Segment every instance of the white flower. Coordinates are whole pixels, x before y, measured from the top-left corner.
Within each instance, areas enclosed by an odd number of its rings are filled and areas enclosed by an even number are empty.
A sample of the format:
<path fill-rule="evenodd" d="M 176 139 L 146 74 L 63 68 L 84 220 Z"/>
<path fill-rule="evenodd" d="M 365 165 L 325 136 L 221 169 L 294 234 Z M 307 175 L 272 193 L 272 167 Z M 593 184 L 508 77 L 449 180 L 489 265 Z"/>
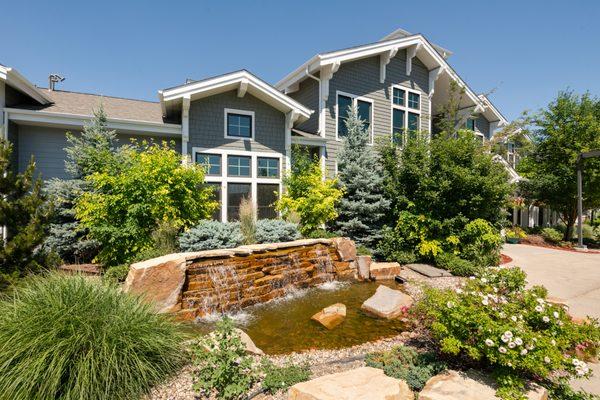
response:
<path fill-rule="evenodd" d="M 474 280 L 476 278 L 474 276 L 470 276 L 469 278 L 470 280 Z"/>
<path fill-rule="evenodd" d="M 565 325 L 564 324 L 562 321 L 558 321 L 558 325 L 561 326 Z"/>
<path fill-rule="evenodd" d="M 526 355 L 528 352 L 528 350 L 526 349 L 522 349 L 520 353 L 522 355 Z"/>
<path fill-rule="evenodd" d="M 525 346 L 526 349 L 530 351 L 534 349 L 535 347 L 534 345 L 530 344 L 529 344 Z"/>
<path fill-rule="evenodd" d="M 487 283 L 487 279 L 485 278 L 481 278 L 481 282 L 483 283 Z"/>
<path fill-rule="evenodd" d="M 499 315 L 500 318 L 505 318 L 506 316 L 507 315 L 503 312 L 500 312 Z"/>
<path fill-rule="evenodd" d="M 551 343 L 553 346 L 556 346 L 556 341 L 553 339 L 552 338 Z"/>
<path fill-rule="evenodd" d="M 451 301 L 449 301 L 448 300 L 447 305 L 448 308 L 452 308 L 454 305 L 455 304 Z"/>
<path fill-rule="evenodd" d="M 512 367 L 512 363 L 510 361 L 508 364 L 507 362 L 507 366 Z"/>
<path fill-rule="evenodd" d="M 572 361 L 573 365 L 578 366 L 580 365 L 580 361 L 576 358 L 572 358 L 574 359 Z"/>
<path fill-rule="evenodd" d="M 516 345 L 521 346 L 523 343 L 522 339 L 520 337 L 516 337 L 514 341 Z"/>
<path fill-rule="evenodd" d="M 514 322 L 517 322 L 517 317 L 515 316 L 511 316 L 511 320 Z"/>
<path fill-rule="evenodd" d="M 493 340 L 489 339 L 486 339 L 485 342 L 485 344 L 489 347 L 493 346 L 494 344 Z"/>
<path fill-rule="evenodd" d="M 544 299 L 540 298 L 536 298 L 536 300 L 539 304 L 543 304 L 545 303 Z"/>
<path fill-rule="evenodd" d="M 553 315 L 555 318 L 559 318 L 559 314 L 556 310 L 555 312 L 554 310 Z"/>
<path fill-rule="evenodd" d="M 547 356 L 544 357 L 544 362 L 549 363 L 551 362 L 550 358 Z"/>
<path fill-rule="evenodd" d="M 510 331 L 506 331 L 504 334 L 504 336 L 509 337 L 507 338 L 511 338 L 513 337 L 513 333 Z"/>
<path fill-rule="evenodd" d="M 507 351 L 508 350 L 504 347 L 502 346 L 501 345 L 498 349 L 500 353 L 505 354 Z"/>
<path fill-rule="evenodd" d="M 516 346 L 515 342 L 512 342 L 512 341 L 508 343 L 508 347 L 511 349 L 515 348 Z"/>
<path fill-rule="evenodd" d="M 510 340 L 510 338 L 506 337 L 508 336 L 503 335 L 502 334 L 501 339 L 504 343 L 508 343 Z"/>
<path fill-rule="evenodd" d="M 539 312 L 543 312 L 543 307 L 540 305 L 538 305 L 535 307 L 535 311 Z"/>
<path fill-rule="evenodd" d="M 456 288 L 455 291 L 458 295 L 459 294 L 463 293 L 463 290 L 460 288 Z"/>
<path fill-rule="evenodd" d="M 487 306 L 489 303 L 488 299 L 487 297 L 483 298 L 482 303 L 482 304 Z"/>
<path fill-rule="evenodd" d="M 551 320 L 550 319 L 548 316 L 543 316 L 542 320 L 547 323 Z"/>

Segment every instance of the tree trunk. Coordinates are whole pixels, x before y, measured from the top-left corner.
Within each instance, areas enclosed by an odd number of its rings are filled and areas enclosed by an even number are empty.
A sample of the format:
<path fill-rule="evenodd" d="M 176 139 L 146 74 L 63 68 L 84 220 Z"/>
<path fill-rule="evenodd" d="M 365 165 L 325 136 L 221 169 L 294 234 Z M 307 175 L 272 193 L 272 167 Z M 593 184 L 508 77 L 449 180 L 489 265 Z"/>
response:
<path fill-rule="evenodd" d="M 573 235 L 575 223 L 577 219 L 577 212 L 575 209 L 571 209 L 564 219 L 566 223 L 566 230 L 564 235 L 563 240 L 567 242 L 571 241 L 573 237 Z"/>

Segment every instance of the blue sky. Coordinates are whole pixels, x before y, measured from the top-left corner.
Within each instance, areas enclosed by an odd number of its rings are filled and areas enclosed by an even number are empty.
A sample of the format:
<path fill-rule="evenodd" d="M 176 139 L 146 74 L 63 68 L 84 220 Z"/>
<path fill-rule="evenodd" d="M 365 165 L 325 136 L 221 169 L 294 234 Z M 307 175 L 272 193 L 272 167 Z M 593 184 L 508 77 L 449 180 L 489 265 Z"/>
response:
<path fill-rule="evenodd" d="M 95 2 L 57 1 L 10 1 L 2 5 L 2 28 L 4 35 L 0 45 L 0 63 L 16 68 L 36 84 L 46 87 L 48 73 L 60 73 L 67 77 L 60 89 L 157 101 L 157 90 L 183 83 L 186 78 L 197 79 L 245 68 L 273 84 L 316 53 L 372 42 L 399 27 L 415 33 L 422 33 L 431 41 L 455 52 L 448 61 L 476 92 L 493 91 L 492 100 L 509 119 L 515 118 L 525 109 L 535 110 L 545 105 L 561 90 L 569 88 L 578 92 L 588 91 L 600 96 L 600 1 L 527 1 L 378 1 L 374 0 L 318 1 L 305 0 L 299 1 L 117 1 L 107 0 Z"/>

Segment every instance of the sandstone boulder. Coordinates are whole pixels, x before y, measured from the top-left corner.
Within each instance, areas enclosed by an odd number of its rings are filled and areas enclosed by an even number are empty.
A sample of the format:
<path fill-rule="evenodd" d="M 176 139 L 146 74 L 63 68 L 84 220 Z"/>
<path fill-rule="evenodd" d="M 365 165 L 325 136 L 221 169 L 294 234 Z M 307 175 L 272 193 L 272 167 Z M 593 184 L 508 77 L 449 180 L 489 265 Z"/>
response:
<path fill-rule="evenodd" d="M 354 261 L 356 258 L 356 247 L 354 242 L 348 238 L 339 237 L 341 238 L 334 238 L 333 243 L 335 246 L 341 261 Z"/>
<path fill-rule="evenodd" d="M 343 322 L 346 316 L 346 306 L 341 303 L 337 303 L 332 305 L 325 308 L 311 317 L 311 319 L 320 323 L 328 329 L 332 329 L 334 328 Z"/>
<path fill-rule="evenodd" d="M 371 256 L 357 256 L 356 262 L 357 270 L 357 276 L 359 280 L 370 280 L 370 269 L 372 261 Z"/>
<path fill-rule="evenodd" d="M 186 273 L 186 261 L 185 256 L 178 254 L 172 254 L 136 263 L 131 265 L 130 269 L 123 288 L 125 292 L 142 295 L 144 299 L 155 304 L 157 311 L 163 313 L 178 311 L 181 307 L 181 292 L 185 281 Z"/>
<path fill-rule="evenodd" d="M 383 318 L 391 319 L 401 316 L 406 309 L 412 306 L 413 300 L 410 296 L 398 290 L 395 290 L 381 284 L 377 289 L 375 294 L 364 302 L 361 308 L 370 313 Z"/>
<path fill-rule="evenodd" d="M 247 352 L 253 354 L 258 355 L 262 355 L 265 353 L 259 348 L 258 348 L 250 337 L 250 336 L 240 329 L 235 328 L 236 332 L 240 334 L 240 339 L 245 346 Z"/>
<path fill-rule="evenodd" d="M 370 278 L 376 280 L 393 280 L 401 271 L 401 267 L 399 263 L 395 262 L 373 262 L 370 266 Z"/>
<path fill-rule="evenodd" d="M 419 400 L 496 400 L 500 399 L 495 395 L 496 388 L 490 378 L 474 372 L 465 373 L 449 370 L 428 380 L 424 388 L 419 394 Z M 527 394 L 528 400 L 548 400 L 548 393 L 546 389 L 539 386 L 533 386 Z"/>
<path fill-rule="evenodd" d="M 363 367 L 352 370 L 320 377 L 307 382 L 298 383 L 290 388 L 288 394 L 288 400 L 413 400 L 414 396 L 405 381 L 386 376 L 382 370 L 369 367 Z"/>

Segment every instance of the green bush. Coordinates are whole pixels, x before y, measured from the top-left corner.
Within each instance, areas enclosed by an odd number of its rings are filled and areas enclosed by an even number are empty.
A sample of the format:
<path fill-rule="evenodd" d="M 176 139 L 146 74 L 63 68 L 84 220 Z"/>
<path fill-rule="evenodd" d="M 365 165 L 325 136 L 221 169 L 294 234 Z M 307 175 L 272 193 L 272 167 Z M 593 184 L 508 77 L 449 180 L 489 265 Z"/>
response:
<path fill-rule="evenodd" d="M 146 394 L 152 386 L 162 381 L 181 366 L 185 360 L 182 344 L 184 338 L 178 326 L 163 315 L 156 314 L 148 304 L 141 302 L 139 298 L 123 293 L 115 286 L 102 284 L 84 277 L 51 274 L 31 278 L 15 290 L 14 297 L 0 302 L 0 398 L 20 400 L 73 399 L 134 399 Z"/>
<path fill-rule="evenodd" d="M 246 394 L 258 378 L 253 365 L 253 359 L 246 354 L 246 349 L 234 327 L 233 322 L 227 317 L 218 322 L 216 330 L 212 333 L 201 338 L 191 346 L 191 350 L 193 354 L 194 373 L 194 390 L 206 395 L 215 391 L 219 399 L 237 399 Z"/>
<path fill-rule="evenodd" d="M 575 356 L 575 351 L 588 357 L 596 356 L 600 342 L 600 328 L 597 321 L 576 325 L 565 310 L 546 301 L 546 291 L 543 287 L 525 288 L 525 275 L 519 268 L 502 268 L 492 267 L 466 282 L 465 286 L 456 290 L 427 288 L 422 301 L 417 305 L 415 312 L 429 330 L 440 351 L 445 354 L 458 357 L 479 366 L 486 365 L 496 371 L 496 379 L 499 386 L 498 395 L 505 399 L 523 399 L 522 388 L 526 379 L 536 380 L 553 384 L 564 383 L 573 377 L 589 377 L 589 367 Z"/>
<path fill-rule="evenodd" d="M 365 361 L 367 366 L 378 368 L 383 370 L 388 376 L 406 381 L 409 387 L 415 391 L 420 391 L 430 378 L 446 369 L 446 363 L 439 361 L 436 353 L 430 352 L 417 352 L 414 348 L 406 346 L 398 346 L 389 351 L 376 353 L 368 354 Z"/>
<path fill-rule="evenodd" d="M 373 251 L 369 248 L 363 245 L 357 245 L 356 248 L 357 255 L 364 256 L 371 256 L 373 255 Z"/>
<path fill-rule="evenodd" d="M 309 365 L 307 364 L 296 365 L 291 363 L 288 363 L 281 367 L 274 365 L 271 361 L 265 358 L 262 361 L 261 369 L 264 376 L 262 380 L 262 387 L 269 393 L 274 393 L 278 391 L 287 389 L 295 384 L 306 381 L 310 379 L 311 373 Z"/>
<path fill-rule="evenodd" d="M 527 237 L 527 234 L 521 227 L 517 226 L 513 226 L 513 227 L 506 229 L 505 234 L 507 238 L 509 238 L 522 239 Z"/>
<path fill-rule="evenodd" d="M 488 222 L 482 219 L 476 219 L 465 225 L 464 229 L 459 235 L 459 253 L 461 258 L 470 261 L 479 266 L 485 267 L 498 265 L 500 258 L 500 248 L 502 244 L 502 239 L 498 231 Z"/>
<path fill-rule="evenodd" d="M 557 230 L 553 228 L 548 227 L 543 229 L 542 228 L 541 235 L 544 239 L 545 240 L 550 243 L 557 244 L 561 242 L 563 238 L 563 234 Z"/>
<path fill-rule="evenodd" d="M 481 271 L 481 267 L 479 267 L 473 263 L 469 261 L 462 259 L 454 254 L 444 252 L 435 257 L 435 263 L 437 266 L 450 272 L 456 276 L 472 276 Z"/>
<path fill-rule="evenodd" d="M 311 231 L 303 235 L 307 238 L 319 239 L 320 238 L 332 238 L 339 237 L 339 235 L 335 232 L 333 232 L 320 228 Z"/>
<path fill-rule="evenodd" d="M 185 252 L 237 247 L 243 243 L 243 237 L 240 230 L 238 222 L 230 222 L 224 223 L 217 221 L 211 221 L 207 220 L 201 222 L 194 227 L 181 234 L 179 238 L 179 245 L 181 250 Z"/>
<path fill-rule="evenodd" d="M 256 243 L 273 243 L 291 241 L 299 239 L 301 237 L 298 226 L 299 225 L 278 219 L 262 219 L 257 221 L 256 226 Z"/>
<path fill-rule="evenodd" d="M 114 266 L 110 267 L 104 272 L 103 279 L 108 282 L 115 283 L 124 282 L 126 279 L 129 272 L 130 267 L 127 263 L 122 265 Z"/>

